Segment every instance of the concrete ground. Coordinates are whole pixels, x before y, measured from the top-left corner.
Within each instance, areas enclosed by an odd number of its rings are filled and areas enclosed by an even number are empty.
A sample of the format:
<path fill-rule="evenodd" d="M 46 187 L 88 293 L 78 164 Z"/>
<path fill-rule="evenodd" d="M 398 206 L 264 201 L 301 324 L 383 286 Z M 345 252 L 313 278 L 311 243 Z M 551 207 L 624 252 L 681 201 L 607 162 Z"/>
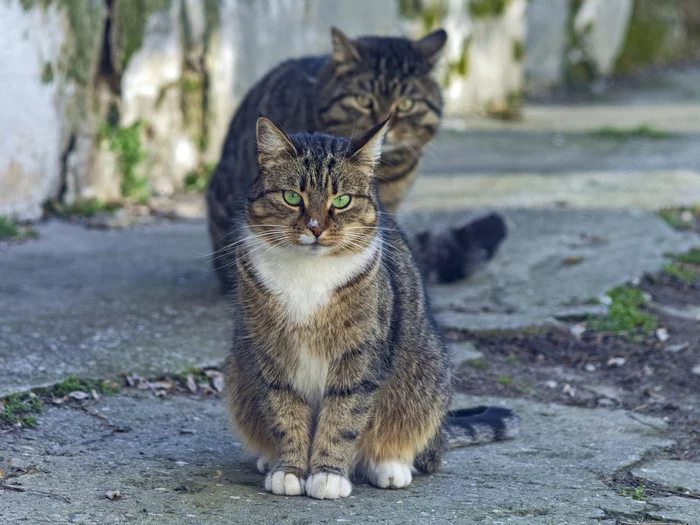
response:
<path fill-rule="evenodd" d="M 516 399 L 455 398 L 456 407 L 485 402 L 513 407 L 522 417 L 522 435 L 514 441 L 449 452 L 442 472 L 416 481 L 408 490 L 386 491 L 358 485 L 351 498 L 337 502 L 270 496 L 263 491 L 262 479 L 230 430 L 219 398 L 194 395 L 155 396 L 152 392 L 127 389 L 117 395 L 45 409 L 34 428 L 0 430 L 0 524 L 118 523 L 163 524 L 266 523 L 434 523 L 619 524 L 653 522 L 700 524 L 700 464 L 655 459 L 657 452 L 671 445 L 663 420 L 621 410 L 575 408 Z M 567 130 L 560 110 L 541 108 L 536 124 L 489 130 L 448 131 L 425 162 L 425 173 L 402 220 L 409 230 L 462 219 L 495 207 L 507 215 L 511 234 L 494 262 L 468 282 L 429 289 L 439 322 L 447 328 L 498 329 L 558 323 L 568 316 L 602 312 L 595 300 L 612 287 L 661 268 L 666 254 L 700 246 L 699 237 L 674 231 L 648 210 L 666 205 L 700 202 L 700 148 L 693 147 L 700 129 L 700 117 L 669 130 L 680 134 L 662 140 L 593 136 L 587 131 L 610 125 L 609 112 L 592 107 L 571 117 L 588 121 Z M 74 375 L 86 378 L 115 378 L 123 371 L 152 378 L 221 363 L 227 347 L 227 309 L 209 269 L 207 232 L 202 220 L 157 222 L 108 232 L 55 221 L 38 226 L 39 240 L 0 247 L 0 395 L 53 384 Z M 632 465 L 637 478 L 687 491 L 671 498 L 649 497 L 642 501 L 620 495 L 605 482 L 616 472 Z M 639 106 L 624 123 L 665 115 L 654 122 L 675 122 L 676 106 Z M 107 491 L 120 491 L 120 499 L 107 499 Z"/>

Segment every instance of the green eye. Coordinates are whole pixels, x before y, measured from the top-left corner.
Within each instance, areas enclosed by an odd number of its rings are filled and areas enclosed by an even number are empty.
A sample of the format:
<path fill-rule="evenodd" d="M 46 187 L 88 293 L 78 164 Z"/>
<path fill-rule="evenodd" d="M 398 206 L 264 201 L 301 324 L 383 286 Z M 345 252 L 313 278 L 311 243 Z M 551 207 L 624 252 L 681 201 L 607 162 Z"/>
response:
<path fill-rule="evenodd" d="M 351 200 L 351 196 L 347 194 L 345 194 L 337 197 L 332 201 L 332 205 L 337 209 L 341 209 L 345 208 L 350 204 Z"/>
<path fill-rule="evenodd" d="M 398 111 L 406 112 L 410 111 L 413 107 L 414 105 L 414 101 L 410 99 L 406 98 L 399 100 L 397 107 Z"/>
<path fill-rule="evenodd" d="M 370 108 L 372 105 L 373 100 L 371 96 L 364 94 L 357 94 L 359 95 L 355 95 L 355 99 L 358 104 L 362 107 L 366 108 Z"/>
<path fill-rule="evenodd" d="M 298 206 L 303 200 L 301 195 L 293 191 L 289 190 L 285 190 L 283 193 L 283 197 L 286 203 L 293 206 Z"/>

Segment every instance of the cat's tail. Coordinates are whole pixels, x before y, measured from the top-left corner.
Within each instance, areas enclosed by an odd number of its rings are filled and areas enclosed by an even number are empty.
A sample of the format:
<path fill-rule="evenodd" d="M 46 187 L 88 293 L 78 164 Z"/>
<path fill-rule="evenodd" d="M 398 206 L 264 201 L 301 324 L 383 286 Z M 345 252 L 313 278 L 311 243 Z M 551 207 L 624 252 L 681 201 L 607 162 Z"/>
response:
<path fill-rule="evenodd" d="M 519 417 L 509 409 L 495 406 L 479 406 L 477 407 L 455 410 L 448 412 L 444 430 L 447 440 L 447 447 L 450 449 L 511 439 L 515 438 L 519 432 Z"/>

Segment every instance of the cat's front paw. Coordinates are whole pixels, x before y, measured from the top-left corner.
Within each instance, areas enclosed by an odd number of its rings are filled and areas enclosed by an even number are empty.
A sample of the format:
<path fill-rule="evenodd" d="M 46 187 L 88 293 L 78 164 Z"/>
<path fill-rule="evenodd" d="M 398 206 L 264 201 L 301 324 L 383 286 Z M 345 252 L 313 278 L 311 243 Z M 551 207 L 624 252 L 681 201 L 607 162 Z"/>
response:
<path fill-rule="evenodd" d="M 352 488 L 350 480 L 345 476 L 333 473 L 319 472 L 309 476 L 306 481 L 306 492 L 308 496 L 317 499 L 335 499 L 347 497 L 351 494 Z"/>
<path fill-rule="evenodd" d="M 367 474 L 368 480 L 371 484 L 380 488 L 393 488 L 395 489 L 407 487 L 412 481 L 412 477 L 410 465 L 397 461 L 379 462 L 378 463 L 370 462 Z"/>
<path fill-rule="evenodd" d="M 302 495 L 304 492 L 305 480 L 296 474 L 282 470 L 277 470 L 267 473 L 265 480 L 265 489 L 268 491 L 278 495 L 284 495 L 291 496 Z"/>

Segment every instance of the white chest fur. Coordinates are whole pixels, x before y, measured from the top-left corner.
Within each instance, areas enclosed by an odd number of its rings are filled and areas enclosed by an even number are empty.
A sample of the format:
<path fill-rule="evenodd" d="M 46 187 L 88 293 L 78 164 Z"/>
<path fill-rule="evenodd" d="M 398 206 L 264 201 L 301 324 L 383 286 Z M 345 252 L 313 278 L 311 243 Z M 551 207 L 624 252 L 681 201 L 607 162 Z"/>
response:
<path fill-rule="evenodd" d="M 255 250 L 253 268 L 267 290 L 271 292 L 281 304 L 288 319 L 296 324 L 305 324 L 309 322 L 316 311 L 328 304 L 335 290 L 348 282 L 366 268 L 378 248 L 378 241 L 374 240 L 362 253 L 344 256 L 327 256 L 303 253 L 287 248 L 264 248 Z M 251 245 L 256 246 L 260 241 L 252 241 Z"/>

